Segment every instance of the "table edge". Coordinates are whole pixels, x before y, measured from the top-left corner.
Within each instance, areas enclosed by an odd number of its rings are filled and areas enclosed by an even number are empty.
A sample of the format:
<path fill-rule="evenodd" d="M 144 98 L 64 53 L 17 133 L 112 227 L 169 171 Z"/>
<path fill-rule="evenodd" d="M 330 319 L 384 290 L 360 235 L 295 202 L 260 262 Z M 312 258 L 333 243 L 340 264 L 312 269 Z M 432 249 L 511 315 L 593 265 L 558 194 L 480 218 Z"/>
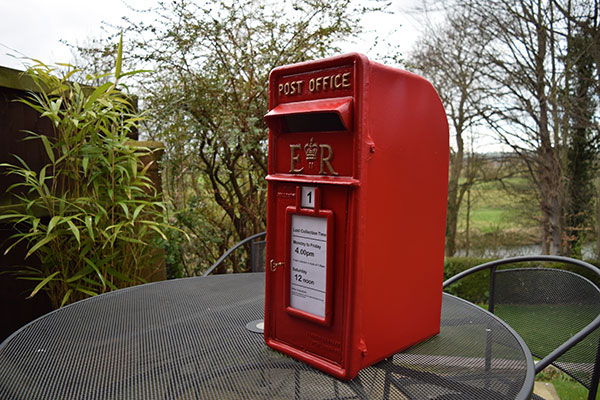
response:
<path fill-rule="evenodd" d="M 515 399 L 516 400 L 528 400 L 533 392 L 533 390 L 535 379 L 535 366 L 532 354 L 524 340 L 509 324 L 496 315 L 475 304 L 457 296 L 444 292 L 443 291 L 443 296 L 451 297 L 464 303 L 486 314 L 497 321 L 507 329 L 515 338 L 517 340 L 524 351 L 527 366 L 527 370 L 524 384 L 522 388 Z"/>

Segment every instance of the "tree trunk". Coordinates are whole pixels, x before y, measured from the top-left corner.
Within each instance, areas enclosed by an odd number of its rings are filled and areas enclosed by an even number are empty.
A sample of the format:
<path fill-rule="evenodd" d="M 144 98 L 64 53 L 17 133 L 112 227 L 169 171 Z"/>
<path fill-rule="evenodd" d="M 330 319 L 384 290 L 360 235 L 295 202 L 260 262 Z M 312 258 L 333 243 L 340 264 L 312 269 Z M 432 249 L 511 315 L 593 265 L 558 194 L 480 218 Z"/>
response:
<path fill-rule="evenodd" d="M 471 200 L 471 190 L 470 186 L 467 190 L 467 202 L 466 223 L 466 234 L 465 245 L 466 249 L 465 254 L 466 257 L 469 257 L 470 247 L 470 222 Z"/>
<path fill-rule="evenodd" d="M 563 186 L 561 180 L 559 161 L 554 157 L 554 153 L 552 147 L 546 147 L 542 154 L 540 162 L 539 178 L 540 205 L 542 213 L 542 229 L 543 233 L 542 242 L 543 245 L 542 250 L 544 254 L 562 255 L 563 209 Z"/>
<path fill-rule="evenodd" d="M 560 255 L 562 251 L 561 246 L 562 240 L 562 196 L 560 159 L 556 159 L 558 151 L 553 147 L 549 126 L 549 107 L 545 81 L 546 73 L 545 61 L 547 56 L 548 46 L 548 32 L 542 24 L 538 24 L 537 39 L 537 52 L 535 56 L 535 93 L 539 106 L 539 121 L 538 126 L 540 147 L 538 152 L 539 156 L 539 179 L 543 228 L 544 254 Z M 560 143 L 554 143 L 554 146 L 559 147 Z M 537 11 L 541 15 L 541 6 Z"/>
<path fill-rule="evenodd" d="M 457 129 L 457 135 L 456 139 L 457 145 L 457 151 L 451 159 L 448 193 L 447 222 L 446 256 L 453 256 L 456 251 L 456 236 L 458 215 L 460 207 L 460 198 L 463 197 L 459 195 L 459 180 L 462 173 L 464 149 L 464 143 L 462 137 L 462 132 Z"/>

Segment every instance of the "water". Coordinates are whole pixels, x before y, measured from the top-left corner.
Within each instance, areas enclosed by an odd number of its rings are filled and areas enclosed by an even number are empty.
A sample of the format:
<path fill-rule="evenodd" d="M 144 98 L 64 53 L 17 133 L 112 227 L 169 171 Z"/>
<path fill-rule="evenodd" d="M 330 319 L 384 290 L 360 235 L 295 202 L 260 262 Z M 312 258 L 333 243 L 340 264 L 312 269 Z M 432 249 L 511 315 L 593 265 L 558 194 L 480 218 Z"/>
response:
<path fill-rule="evenodd" d="M 477 249 L 470 249 L 469 256 L 473 257 L 490 258 L 503 258 L 517 256 L 542 255 L 542 248 L 541 244 L 532 244 L 534 245 L 510 246 L 499 246 L 495 248 Z M 596 247 L 594 243 L 587 243 L 583 245 L 582 251 L 583 259 L 596 259 Z M 465 249 L 458 249 L 455 256 L 462 257 L 466 256 L 466 252 Z"/>

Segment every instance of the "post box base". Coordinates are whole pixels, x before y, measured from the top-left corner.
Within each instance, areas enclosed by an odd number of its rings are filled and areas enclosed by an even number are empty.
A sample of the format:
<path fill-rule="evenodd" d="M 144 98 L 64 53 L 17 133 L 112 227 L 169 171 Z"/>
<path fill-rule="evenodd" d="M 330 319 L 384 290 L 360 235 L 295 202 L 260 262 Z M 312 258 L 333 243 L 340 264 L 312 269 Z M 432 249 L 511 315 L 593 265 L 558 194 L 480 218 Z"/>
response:
<path fill-rule="evenodd" d="M 265 341 L 268 346 L 275 350 L 291 356 L 293 358 L 306 363 L 336 378 L 343 380 L 351 380 L 358 374 L 358 370 L 353 373 L 337 364 L 333 363 L 318 356 L 308 353 L 286 344 L 272 339 L 266 339 Z"/>
<path fill-rule="evenodd" d="M 356 365 L 345 368 L 340 365 L 313 354 L 304 351 L 276 340 L 268 338 L 264 340 L 270 348 L 288 355 L 338 379 L 347 381 L 355 378 L 362 369 L 379 362 L 395 354 L 427 340 L 439 334 L 439 328 L 437 331 L 413 342 L 405 345 L 387 354 L 381 355 L 365 360 L 364 358 L 360 365 Z"/>

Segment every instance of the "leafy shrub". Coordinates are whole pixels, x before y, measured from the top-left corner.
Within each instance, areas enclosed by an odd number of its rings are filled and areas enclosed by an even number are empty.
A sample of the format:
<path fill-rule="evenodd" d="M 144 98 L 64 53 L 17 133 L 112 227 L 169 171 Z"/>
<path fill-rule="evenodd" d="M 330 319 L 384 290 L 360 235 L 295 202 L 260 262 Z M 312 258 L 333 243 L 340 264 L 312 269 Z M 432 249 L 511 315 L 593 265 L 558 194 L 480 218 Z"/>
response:
<path fill-rule="evenodd" d="M 1 215 L 0 219 L 14 223 L 17 231 L 7 252 L 20 242 L 26 243 L 28 250 L 27 257 L 37 255 L 40 261 L 39 267 L 22 269 L 16 273 L 20 278 L 39 281 L 30 297 L 42 290 L 46 290 L 55 308 L 88 296 L 143 282 L 160 253 L 156 250 L 160 241 L 165 239 L 163 217 L 164 204 L 156 198 L 156 191 L 146 173 L 150 164 L 144 165 L 140 158 L 150 150 L 135 146 L 128 136 L 135 128 L 140 118 L 135 112 L 130 98 L 125 93 L 119 79 L 134 73 L 121 73 L 122 45 L 120 41 L 113 82 L 108 82 L 94 89 L 67 81 L 74 71 L 61 79 L 53 75 L 54 69 L 40 62 L 26 71 L 36 83 L 38 90 L 22 101 L 50 120 L 54 129 L 54 136 L 50 137 L 28 131 L 28 139 L 42 141 L 48 161 L 40 170 L 33 170 L 17 155 L 17 164 L 2 164 L 7 173 L 19 177 L 19 181 L 9 189 L 17 200 L 13 211 Z M 99 78 L 87 76 L 91 80 Z"/>
<path fill-rule="evenodd" d="M 447 288 L 445 291 L 456 296 L 463 298 L 478 304 L 487 303 L 489 295 L 489 271 L 482 271 L 464 278 Z M 462 257 L 446 257 L 444 263 L 444 281 L 459 273 L 477 265 L 490 261 L 489 259 Z"/>

